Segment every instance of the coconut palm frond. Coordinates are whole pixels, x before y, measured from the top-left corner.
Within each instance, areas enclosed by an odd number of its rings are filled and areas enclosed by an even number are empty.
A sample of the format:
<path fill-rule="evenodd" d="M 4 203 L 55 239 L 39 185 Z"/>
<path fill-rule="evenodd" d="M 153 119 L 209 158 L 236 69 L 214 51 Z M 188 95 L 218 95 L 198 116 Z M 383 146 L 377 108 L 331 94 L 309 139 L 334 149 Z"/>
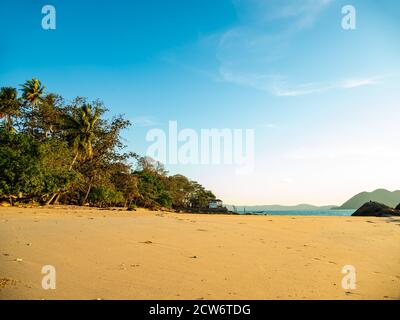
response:
<path fill-rule="evenodd" d="M 28 80 L 22 85 L 21 86 L 22 94 L 22 98 L 32 106 L 30 107 L 37 107 L 40 102 L 42 101 L 45 88 L 38 79 L 32 78 L 34 79 Z"/>
<path fill-rule="evenodd" d="M 74 153 L 85 159 L 93 157 L 93 146 L 92 144 L 96 136 L 95 132 L 96 128 L 96 124 L 100 116 L 100 111 L 96 108 L 93 109 L 90 104 L 85 104 L 76 110 L 77 111 L 69 115 L 64 115 L 62 119 L 62 127 L 66 130 L 67 134 L 70 138 L 71 143 Z"/>

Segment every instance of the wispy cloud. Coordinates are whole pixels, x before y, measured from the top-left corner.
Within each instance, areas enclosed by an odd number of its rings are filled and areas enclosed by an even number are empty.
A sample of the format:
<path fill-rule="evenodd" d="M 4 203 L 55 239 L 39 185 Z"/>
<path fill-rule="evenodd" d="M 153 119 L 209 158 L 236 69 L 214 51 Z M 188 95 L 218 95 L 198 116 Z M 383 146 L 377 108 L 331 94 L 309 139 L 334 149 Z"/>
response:
<path fill-rule="evenodd" d="M 347 89 L 355 88 L 364 86 L 373 85 L 379 84 L 382 83 L 382 77 L 375 77 L 373 78 L 363 78 L 351 79 L 344 81 L 341 83 L 341 87 Z"/>
<path fill-rule="evenodd" d="M 243 22 L 220 35 L 216 53 L 219 64 L 219 76 L 221 81 L 249 87 L 266 92 L 279 97 L 290 97 L 321 93 L 335 89 L 351 89 L 369 85 L 378 85 L 382 80 L 378 77 L 366 76 L 362 77 L 328 81 L 317 80 L 307 83 L 299 83 L 295 76 L 282 69 L 286 61 L 293 60 L 291 44 L 302 31 L 313 27 L 324 10 L 328 8 L 334 0 L 307 0 L 303 1 L 293 0 L 236 0 L 234 2 Z M 271 24 L 278 25 L 278 27 L 270 29 Z M 297 57 L 299 63 L 303 63 L 302 59 Z M 278 20 L 279 24 L 272 24 Z"/>
<path fill-rule="evenodd" d="M 295 86 L 290 87 L 282 86 L 275 86 L 277 85 L 272 86 L 271 90 L 274 95 L 281 97 L 292 97 L 305 95 L 322 92 L 332 89 L 335 86 L 312 83 L 310 84 L 303 84 Z"/>
<path fill-rule="evenodd" d="M 150 127 L 159 125 L 159 122 L 154 118 L 150 116 L 140 116 L 132 118 L 130 120 L 134 126 L 143 127 Z"/>
<path fill-rule="evenodd" d="M 373 85 L 382 84 L 382 77 L 365 77 L 363 78 L 349 79 L 337 82 L 337 83 L 326 84 L 320 83 L 304 84 L 296 86 L 290 88 L 278 87 L 273 87 L 273 92 L 276 96 L 289 97 L 305 95 L 315 93 L 319 93 L 324 92 L 335 89 L 350 89 Z"/>
<path fill-rule="evenodd" d="M 324 92 L 336 89 L 350 89 L 380 84 L 384 81 L 382 76 L 366 77 L 361 77 L 342 80 L 331 83 L 309 83 L 294 85 L 289 84 L 287 77 L 275 74 L 268 74 L 234 71 L 232 69 L 221 66 L 219 70 L 221 76 L 224 81 L 236 84 L 254 88 L 258 90 L 265 91 L 279 97 L 292 97 Z"/>

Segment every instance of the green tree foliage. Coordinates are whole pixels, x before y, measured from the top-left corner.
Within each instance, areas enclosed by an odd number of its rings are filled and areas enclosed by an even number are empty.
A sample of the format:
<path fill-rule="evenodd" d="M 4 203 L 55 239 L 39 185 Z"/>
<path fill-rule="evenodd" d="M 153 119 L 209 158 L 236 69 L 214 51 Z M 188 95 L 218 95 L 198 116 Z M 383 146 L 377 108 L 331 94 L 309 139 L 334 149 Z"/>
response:
<path fill-rule="evenodd" d="M 13 129 L 13 119 L 20 114 L 21 103 L 17 96 L 18 94 L 16 89 L 11 87 L 2 87 L 0 90 L 0 118 L 4 118 L 4 128 L 10 133 Z"/>
<path fill-rule="evenodd" d="M 135 174 L 138 178 L 139 188 L 139 204 L 146 207 L 189 208 L 194 208 L 207 207 L 210 200 L 215 199 L 215 195 L 196 182 L 190 180 L 184 176 L 180 175 L 176 175 L 168 177 L 167 172 L 162 164 L 147 157 L 143 157 L 138 159 L 139 169 Z"/>
<path fill-rule="evenodd" d="M 205 189 L 203 186 L 196 182 L 192 182 L 193 192 L 191 193 L 190 200 L 192 207 L 205 207 L 207 206 L 209 201 L 214 199 L 216 198 L 214 194 L 210 191 Z"/>
<path fill-rule="evenodd" d="M 61 96 L 45 92 L 45 88 L 38 79 L 32 79 L 25 82 L 21 89 L 22 93 L 20 98 L 15 88 L 5 87 L 0 90 L 0 116 L 3 124 L 0 128 L 0 200 L 19 201 L 35 201 L 45 204 L 61 202 L 67 204 L 87 204 L 100 207 L 121 206 L 132 208 L 139 206 L 151 208 L 173 208 L 204 207 L 208 205 L 208 200 L 216 198 L 211 192 L 206 190 L 199 184 L 181 175 L 170 176 L 162 164 L 147 157 L 141 157 L 131 152 L 126 152 L 121 137 L 121 132 L 130 126 L 130 122 L 120 115 L 108 120 L 104 115 L 107 110 L 101 101 L 88 102 L 86 98 L 78 97 L 66 104 Z"/>
<path fill-rule="evenodd" d="M 61 130 L 61 120 L 63 116 L 64 112 L 63 107 L 63 100 L 61 96 L 54 94 L 50 93 L 44 96 L 39 107 L 29 111 L 32 115 L 31 119 L 35 119 L 35 124 L 31 123 L 29 127 L 35 126 L 35 135 L 37 139 L 42 140 L 53 137 L 63 138 Z"/>
<path fill-rule="evenodd" d="M 89 104 L 84 103 L 81 107 L 72 109 L 72 112 L 63 114 L 61 118 L 62 127 L 65 131 L 66 135 L 66 140 L 69 142 L 74 154 L 74 159 L 71 165 L 71 170 L 78 157 L 82 157 L 84 159 L 93 157 L 93 142 L 95 138 L 98 121 L 102 112 L 101 108 L 94 108 Z"/>
<path fill-rule="evenodd" d="M 124 202 L 124 196 L 122 192 L 118 191 L 111 187 L 101 186 L 100 187 L 96 187 L 92 189 L 89 195 L 89 199 L 90 203 L 96 206 L 101 207 L 106 207 L 122 205 Z"/>
<path fill-rule="evenodd" d="M 10 133 L 0 129 L 0 198 L 33 198 L 39 200 L 58 189 L 63 188 L 73 181 L 75 173 L 69 172 L 65 165 L 65 161 L 69 156 L 69 152 L 67 145 L 58 141 L 50 140 L 44 143 L 40 143 L 29 136 L 22 133 Z"/>
<path fill-rule="evenodd" d="M 172 199 L 172 203 L 174 207 L 191 207 L 191 198 L 194 191 L 193 185 L 191 181 L 186 177 L 182 175 L 175 175 L 168 178 L 168 188 Z"/>
<path fill-rule="evenodd" d="M 44 93 L 45 88 L 38 79 L 32 78 L 34 79 L 28 80 L 22 85 L 21 84 L 22 92 L 22 97 L 25 102 L 30 105 L 31 109 L 37 107 L 42 100 L 42 97 Z"/>
<path fill-rule="evenodd" d="M 139 191 L 139 187 L 138 185 L 139 181 L 137 176 L 131 173 L 131 169 L 129 165 L 119 162 L 121 163 L 116 163 L 110 168 L 111 174 L 111 181 L 114 186 L 118 190 L 123 193 L 124 199 L 124 207 L 132 208 L 133 203 L 136 207 L 137 203 L 137 199 L 140 197 Z"/>
<path fill-rule="evenodd" d="M 146 207 L 153 208 L 159 206 L 171 207 L 172 202 L 162 178 L 157 172 L 146 169 L 136 173 L 139 181 L 138 187 L 139 191 L 139 205 Z"/>

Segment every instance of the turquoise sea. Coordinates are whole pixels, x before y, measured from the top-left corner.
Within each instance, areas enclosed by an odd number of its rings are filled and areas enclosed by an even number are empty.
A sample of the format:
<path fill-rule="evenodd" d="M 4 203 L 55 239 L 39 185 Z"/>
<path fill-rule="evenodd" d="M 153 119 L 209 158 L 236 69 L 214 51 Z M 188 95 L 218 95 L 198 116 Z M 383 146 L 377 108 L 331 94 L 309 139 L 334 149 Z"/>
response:
<path fill-rule="evenodd" d="M 237 212 L 240 214 L 254 214 L 267 215 L 290 216 L 350 216 L 356 211 L 354 210 L 307 210 L 303 211 L 299 210 L 270 210 L 268 211 L 255 211 Z"/>

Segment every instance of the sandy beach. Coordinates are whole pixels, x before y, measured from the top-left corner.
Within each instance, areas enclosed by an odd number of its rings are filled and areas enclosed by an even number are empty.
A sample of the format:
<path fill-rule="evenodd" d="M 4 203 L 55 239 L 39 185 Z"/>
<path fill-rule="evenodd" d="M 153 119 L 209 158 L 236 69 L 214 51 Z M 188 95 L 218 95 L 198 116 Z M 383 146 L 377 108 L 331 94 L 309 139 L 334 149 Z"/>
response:
<path fill-rule="evenodd" d="M 142 209 L 134 212 L 73 207 L 53 208 L 0 208 L 0 299 L 400 299 L 400 218 L 254 216 L 202 215 L 153 212 Z M 56 269 L 56 290 L 44 290 L 41 285 L 42 277 L 41 270 L 44 265 L 53 265 Z M 357 286 L 355 290 L 342 289 L 342 267 L 351 264 L 356 268 Z"/>

